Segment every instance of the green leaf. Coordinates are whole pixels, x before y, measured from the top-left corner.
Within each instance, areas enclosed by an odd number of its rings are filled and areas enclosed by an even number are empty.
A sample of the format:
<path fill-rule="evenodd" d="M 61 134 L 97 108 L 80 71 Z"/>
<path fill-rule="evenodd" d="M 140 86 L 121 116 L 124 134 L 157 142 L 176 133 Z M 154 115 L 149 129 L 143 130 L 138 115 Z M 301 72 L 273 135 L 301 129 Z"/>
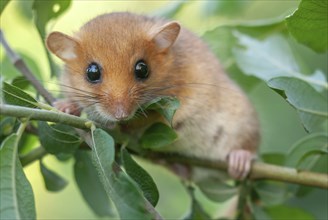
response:
<path fill-rule="evenodd" d="M 235 35 L 238 39 L 240 47 L 234 48 L 233 52 L 235 56 L 237 64 L 242 71 L 246 74 L 255 76 L 267 82 L 274 78 L 285 76 L 299 79 L 308 83 L 318 91 L 322 91 L 323 89 L 328 90 L 328 84 L 325 76 L 321 71 L 317 70 L 311 75 L 302 74 L 299 66 L 287 41 L 280 35 L 273 35 L 261 41 L 243 34 L 235 32 Z"/>
<path fill-rule="evenodd" d="M 236 14 L 244 13 L 242 12 L 248 7 L 251 2 L 249 1 L 203 1 L 202 10 L 203 15 L 207 17 L 212 15 L 213 16 L 217 15 L 222 16 L 236 16 Z"/>
<path fill-rule="evenodd" d="M 110 201 L 107 196 L 103 186 L 98 177 L 97 171 L 92 162 L 91 151 L 81 150 L 77 150 L 75 155 L 74 174 L 76 182 L 81 193 L 83 197 L 88 204 L 91 209 L 100 217 L 109 216 L 113 216 L 113 212 Z"/>
<path fill-rule="evenodd" d="M 283 90 L 287 97 L 287 101 L 294 107 L 296 108 L 298 112 L 304 126 L 308 131 L 313 131 L 322 128 L 322 122 L 328 119 L 328 108 L 327 101 L 324 97 L 305 82 L 295 78 L 283 77 L 278 77 L 268 81 L 268 85 L 272 88 L 280 90 Z"/>
<path fill-rule="evenodd" d="M 1 0 L 0 3 L 0 15 L 1 15 L 4 9 L 9 2 L 11 0 Z"/>
<path fill-rule="evenodd" d="M 68 9 L 71 4 L 71 0 L 49 0 L 45 1 L 41 0 L 34 0 L 33 6 L 32 7 L 34 14 L 34 20 L 37 28 L 42 39 L 46 39 L 46 28 L 47 24 L 49 21 L 58 17 L 64 12 Z M 48 50 L 46 50 L 52 76 L 56 73 L 56 69 L 57 69 L 56 65 L 53 61 L 51 56 Z"/>
<path fill-rule="evenodd" d="M 178 1 L 173 1 L 169 3 L 164 7 L 160 8 L 160 10 L 157 10 L 151 14 L 153 14 L 153 16 L 159 17 L 172 18 L 176 16 L 184 7 L 189 2 L 186 0 L 176 0 Z"/>
<path fill-rule="evenodd" d="M 289 206 L 285 205 L 281 205 L 277 206 L 269 207 L 265 209 L 267 214 L 274 219 L 291 219 L 291 216 L 293 220 L 314 220 L 314 218 L 311 214 L 307 212 L 303 209 Z"/>
<path fill-rule="evenodd" d="M 191 206 L 191 210 L 189 214 L 185 217 L 184 216 L 183 220 L 208 220 L 212 218 L 205 212 L 205 211 L 201 205 L 196 199 L 195 195 L 194 194 L 194 188 L 190 187 L 188 187 L 188 191 L 191 198 L 191 202 L 192 202 Z"/>
<path fill-rule="evenodd" d="M 148 220 L 153 219 L 151 215 L 147 209 L 146 211 L 146 204 L 141 192 L 137 188 L 133 182 L 122 172 L 119 172 L 116 176 L 115 180 L 113 183 L 114 192 L 111 197 L 117 209 L 121 219 L 141 219 Z"/>
<path fill-rule="evenodd" d="M 287 28 L 285 23 L 284 20 L 284 16 L 281 16 L 281 17 L 258 20 L 250 21 L 242 25 L 237 25 L 233 30 L 235 34 L 235 31 L 238 31 L 251 37 L 261 40 L 265 39 L 270 36 L 278 34 L 283 34 L 287 32 Z"/>
<path fill-rule="evenodd" d="M 67 186 L 68 182 L 60 176 L 54 172 L 50 170 L 45 166 L 41 160 L 40 161 L 40 170 L 44 180 L 45 186 L 48 191 L 56 192 L 61 190 L 65 188 Z"/>
<path fill-rule="evenodd" d="M 6 136 L 10 135 L 13 131 L 15 125 L 16 119 L 17 118 L 11 117 L 7 117 L 3 118 L 0 122 L 0 137 L 2 136 Z"/>
<path fill-rule="evenodd" d="M 12 63 L 10 59 L 7 54 L 3 54 L 3 57 L 1 61 L 1 79 L 6 82 L 12 82 L 12 86 L 13 85 L 19 88 L 23 89 L 23 86 L 19 86 L 24 84 L 31 84 Z M 43 80 L 44 75 L 40 69 L 39 65 L 40 65 L 37 60 L 32 58 L 30 54 L 20 51 L 16 51 L 21 58 L 26 64 L 31 71 L 35 76 L 38 79 Z M 16 3 L 18 4 L 29 4 L 28 2 L 24 1 L 25 2 L 20 1 Z M 19 85 L 15 82 L 16 77 L 17 78 L 21 78 L 21 80 L 19 80 Z M 26 10 L 31 11 L 29 7 L 21 6 Z M 25 12 L 20 12 L 23 13 Z"/>
<path fill-rule="evenodd" d="M 32 8 L 34 11 L 35 17 L 35 21 L 37 28 L 39 31 L 43 39 L 45 36 L 46 24 L 52 19 L 56 18 L 59 16 L 68 9 L 71 4 L 71 0 L 67 0 L 63 1 L 59 0 L 50 0 L 46 1 L 40 0 L 34 0 L 34 4 L 33 4 Z"/>
<path fill-rule="evenodd" d="M 289 153 L 288 154 L 288 160 L 286 160 L 286 166 L 293 167 L 300 169 L 310 170 L 320 158 L 320 156 L 310 157 L 311 153 L 319 151 L 327 151 L 328 149 L 328 135 L 325 133 L 315 133 L 307 136 L 303 138 L 293 145 Z M 308 156 L 309 157 L 304 157 L 304 156 Z"/>
<path fill-rule="evenodd" d="M 95 156 L 96 161 L 102 170 L 103 171 L 111 171 L 108 173 L 112 173 L 112 164 L 114 163 L 115 153 L 115 143 L 112 137 L 104 131 L 100 129 L 96 129 L 92 132 L 93 142 L 93 156 Z"/>
<path fill-rule="evenodd" d="M 307 168 L 300 168 L 303 169 L 311 169 L 307 167 L 311 167 L 315 165 L 312 164 L 314 163 L 314 164 L 319 160 L 321 156 L 328 156 L 328 144 L 324 147 L 327 149 L 313 150 L 312 150 L 303 155 L 299 161 L 297 167 L 300 167 L 300 164 L 307 164 L 306 167 Z M 308 159 L 313 159 L 310 161 L 313 163 L 310 163 L 303 162 Z M 310 164 L 311 164 L 311 166 L 307 165 Z M 316 161 L 314 162 L 311 161 Z M 328 139 L 327 140 L 328 142 Z"/>
<path fill-rule="evenodd" d="M 228 26 L 220 26 L 211 30 L 206 31 L 202 37 L 210 46 L 212 50 L 219 59 L 224 68 L 227 69 L 236 63 L 233 51 L 238 42 L 238 34 L 235 32 L 239 32 L 258 39 L 263 39 L 277 32 L 278 33 L 282 32 L 286 29 L 282 18 L 277 19 L 256 20 L 255 22 L 248 22 L 244 25 Z"/>
<path fill-rule="evenodd" d="M 211 177 L 201 179 L 196 182 L 196 184 L 204 195 L 213 201 L 218 202 L 223 202 L 229 199 L 235 195 L 237 194 L 238 190 L 236 187 L 229 185 L 223 181 L 220 177 L 213 176 L 209 176 Z"/>
<path fill-rule="evenodd" d="M 142 109 L 147 110 L 154 110 L 158 112 L 162 115 L 163 115 L 166 120 L 172 125 L 172 123 L 173 117 L 177 109 L 179 108 L 180 104 L 179 100 L 177 98 L 169 97 L 158 97 L 142 106 Z"/>
<path fill-rule="evenodd" d="M 2 89 L 2 97 L 7 104 L 9 104 L 27 107 L 33 108 L 37 108 L 38 104 L 38 102 L 32 97 L 28 94 L 17 87 L 9 84 L 5 82 L 3 82 Z"/>
<path fill-rule="evenodd" d="M 176 141 L 178 137 L 174 130 L 170 127 L 165 124 L 161 123 L 155 123 L 149 127 L 144 133 L 140 140 L 140 142 L 143 148 L 150 149 L 158 149 L 169 145 Z"/>
<path fill-rule="evenodd" d="M 18 88 L 23 89 L 21 90 L 27 89 L 30 84 L 31 83 L 27 80 L 26 79 L 24 76 L 19 76 L 17 77 L 12 80 L 12 85 L 17 87 Z"/>
<path fill-rule="evenodd" d="M 233 28 L 225 26 L 226 27 L 219 27 L 208 31 L 202 36 L 205 41 L 209 44 L 212 50 L 219 59 L 224 68 L 226 69 L 228 68 L 235 63 L 235 60 L 232 52 L 232 48 L 236 45 L 238 39 L 234 36 L 233 32 Z"/>
<path fill-rule="evenodd" d="M 263 39 L 275 33 L 280 33 L 285 31 L 286 29 L 285 23 L 283 22 L 284 18 L 276 18 L 274 19 L 256 20 L 252 22 L 248 22 L 244 25 L 228 26 L 220 26 L 211 30 L 205 32 L 205 33 L 202 37 L 209 45 L 211 49 L 218 58 L 221 64 L 229 75 L 237 84 L 241 86 L 243 90 L 247 92 L 252 90 L 259 82 L 259 80 L 253 76 L 245 75 L 236 64 L 236 59 L 234 55 L 233 51 L 239 41 L 236 35 L 236 31 L 246 34 L 257 39 Z"/>
<path fill-rule="evenodd" d="M 310 168 L 312 172 L 321 173 L 328 173 L 328 155 L 326 151 L 323 155 L 311 155 L 312 156 L 312 160 L 311 160 L 309 165 L 305 164 L 307 163 L 302 163 L 302 157 L 299 164 L 303 167 L 308 170 Z M 308 196 L 312 193 L 319 189 L 310 186 L 298 185 L 300 186 L 295 186 L 296 196 L 297 197 L 306 201 L 308 200 Z M 320 196 L 327 198 L 328 195 L 326 192 L 327 196 L 326 196 L 322 194 Z M 308 157 L 309 155 L 304 155 L 303 157 L 304 159 Z M 323 219 L 327 219 L 327 217 L 325 218 L 321 218 Z"/>
<path fill-rule="evenodd" d="M 256 205 L 254 205 L 253 208 L 253 212 L 255 219 L 256 220 L 272 220 L 272 219 L 263 209 L 263 208 Z"/>
<path fill-rule="evenodd" d="M 122 148 L 121 152 L 121 156 L 124 168 L 128 175 L 137 183 L 139 187 L 142 191 L 145 197 L 154 207 L 156 206 L 159 199 L 159 192 L 155 183 L 153 179 L 141 166 L 136 163 L 127 151 L 126 149 Z"/>
<path fill-rule="evenodd" d="M 294 37 L 301 43 L 306 45 L 314 50 L 318 52 L 323 52 L 327 51 L 328 47 L 327 35 L 328 31 L 328 18 L 327 14 L 328 8 L 328 0 L 302 0 L 297 10 L 290 16 L 286 20 L 289 30 Z"/>
<path fill-rule="evenodd" d="M 114 161 L 115 150 L 114 147 L 114 140 L 107 133 L 100 129 L 95 129 L 92 133 L 93 142 L 92 147 L 93 150 L 92 155 L 92 160 L 98 172 L 101 181 L 106 191 L 108 197 L 112 200 L 116 207 L 121 219 L 151 219 L 151 216 L 146 209 L 146 204 L 141 192 L 137 188 L 135 184 L 126 176 Z"/>
<path fill-rule="evenodd" d="M 45 122 L 39 121 L 38 126 L 38 132 L 40 141 L 42 145 L 47 151 L 48 152 L 52 154 L 60 154 L 62 153 L 67 154 L 71 154 L 75 153 L 75 152 L 81 143 L 81 139 L 78 137 L 61 130 L 59 130 L 54 126 L 50 126 Z"/>
<path fill-rule="evenodd" d="M 21 164 L 18 158 L 17 151 L 19 138 L 17 134 L 12 134 L 4 140 L 0 147 L 0 178 L 1 182 L 0 189 L 0 219 L 36 219 L 36 213 L 35 209 L 34 198 L 32 188 L 25 175 Z"/>
<path fill-rule="evenodd" d="M 269 206 L 281 204 L 287 200 L 290 196 L 287 192 L 287 188 L 286 184 L 268 181 L 259 181 L 254 184 L 254 189 L 258 194 L 264 206 Z"/>
<path fill-rule="evenodd" d="M 266 163 L 278 165 L 283 165 L 285 164 L 286 156 L 284 154 L 278 153 L 264 153 L 266 154 L 261 154 L 261 159 Z"/>
<path fill-rule="evenodd" d="M 73 157 L 73 154 L 69 153 L 59 153 L 55 155 L 56 157 L 59 161 L 64 161 L 62 162 L 67 161 Z"/>

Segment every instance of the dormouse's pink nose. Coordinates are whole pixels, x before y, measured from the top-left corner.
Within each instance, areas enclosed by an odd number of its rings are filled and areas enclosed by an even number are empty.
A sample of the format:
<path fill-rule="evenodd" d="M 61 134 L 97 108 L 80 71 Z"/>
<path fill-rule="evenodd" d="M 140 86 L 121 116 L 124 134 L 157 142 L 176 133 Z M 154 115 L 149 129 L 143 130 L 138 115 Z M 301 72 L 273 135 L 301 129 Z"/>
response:
<path fill-rule="evenodd" d="M 123 105 L 122 104 L 118 104 L 116 107 L 116 110 L 113 116 L 116 118 L 114 119 L 120 120 L 118 121 L 123 120 L 124 120 L 128 118 L 129 116 L 129 115 L 126 111 Z"/>

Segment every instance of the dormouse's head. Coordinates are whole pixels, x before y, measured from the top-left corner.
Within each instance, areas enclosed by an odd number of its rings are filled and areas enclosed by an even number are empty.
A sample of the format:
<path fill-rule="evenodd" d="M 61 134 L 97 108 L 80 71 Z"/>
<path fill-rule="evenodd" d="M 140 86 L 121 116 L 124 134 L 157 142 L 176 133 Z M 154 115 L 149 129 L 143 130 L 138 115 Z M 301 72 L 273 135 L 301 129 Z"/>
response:
<path fill-rule="evenodd" d="M 176 64 L 174 57 L 174 45 L 177 40 L 180 30 L 179 24 L 175 22 L 167 22 L 128 13 L 113 13 L 99 16 L 87 23 L 72 37 L 59 32 L 51 32 L 46 40 L 47 47 L 54 54 L 65 62 L 65 73 L 62 78 L 62 84 L 74 87 L 68 96 L 77 102 L 83 108 L 90 106 L 100 115 L 112 121 L 126 120 L 132 117 L 138 108 L 143 104 L 159 96 L 175 95 L 168 89 L 164 89 L 169 87 L 173 69 Z"/>

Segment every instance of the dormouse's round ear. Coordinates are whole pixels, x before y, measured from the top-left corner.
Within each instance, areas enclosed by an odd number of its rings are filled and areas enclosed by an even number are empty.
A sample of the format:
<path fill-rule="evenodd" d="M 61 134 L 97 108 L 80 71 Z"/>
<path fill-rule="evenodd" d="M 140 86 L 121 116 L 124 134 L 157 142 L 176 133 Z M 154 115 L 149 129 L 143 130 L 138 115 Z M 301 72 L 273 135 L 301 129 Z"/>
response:
<path fill-rule="evenodd" d="M 73 38 L 60 32 L 53 32 L 48 35 L 46 42 L 47 47 L 51 52 L 64 61 L 67 61 L 74 60 L 77 56 L 79 45 L 77 41 Z"/>
<path fill-rule="evenodd" d="M 149 34 L 150 34 L 151 39 L 156 45 L 161 52 L 166 50 L 172 46 L 177 38 L 179 34 L 180 30 L 180 25 L 176 22 L 169 22 L 163 26 L 156 28 L 151 29 Z"/>

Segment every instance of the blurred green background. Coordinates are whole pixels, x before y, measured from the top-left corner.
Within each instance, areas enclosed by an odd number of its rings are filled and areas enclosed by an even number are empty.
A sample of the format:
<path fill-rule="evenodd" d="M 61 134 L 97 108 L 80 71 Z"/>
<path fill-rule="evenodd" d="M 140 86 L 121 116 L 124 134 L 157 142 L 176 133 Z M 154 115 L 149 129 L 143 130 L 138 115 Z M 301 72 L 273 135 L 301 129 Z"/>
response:
<path fill-rule="evenodd" d="M 185 1 L 184 5 L 173 18 L 200 36 L 206 32 L 220 25 L 231 24 L 238 24 L 242 22 L 276 18 L 290 14 L 295 10 L 300 1 L 271 0 L 264 1 L 243 1 L 243 7 L 233 1 L 221 1 L 220 7 L 212 7 L 211 2 L 201 1 Z M 250 97 L 259 113 L 262 127 L 262 135 L 261 154 L 272 152 L 277 153 L 286 153 L 289 147 L 305 134 L 304 130 L 295 111 L 286 103 L 284 99 L 270 89 L 263 83 L 258 82 L 254 88 L 247 91 Z M 54 156 L 46 156 L 43 162 L 69 181 L 68 187 L 58 193 L 53 193 L 46 191 L 39 169 L 39 164 L 35 163 L 25 168 L 26 174 L 32 185 L 34 192 L 38 219 L 98 219 L 86 204 L 80 194 L 73 177 L 73 160 L 64 163 L 58 162 Z M 33 17 L 31 9 L 32 1 L 11 1 L 6 8 L 1 16 L 1 27 L 8 41 L 16 51 L 20 53 L 40 79 L 46 82 L 50 80 L 50 72 L 45 51 L 33 22 Z M 130 11 L 145 14 L 162 15 L 181 2 L 175 1 L 80 1 L 73 1 L 71 7 L 60 17 L 48 25 L 48 32 L 55 30 L 71 34 L 87 21 L 100 14 L 116 11 Z M 179 179 L 162 167 L 139 160 L 144 167 L 148 170 L 153 177 L 160 191 L 160 199 L 157 207 L 160 213 L 167 219 L 178 219 L 185 215 L 189 209 L 190 203 L 187 193 L 180 183 Z M 5 80 L 19 75 L 9 64 L 2 47 L 1 48 L 1 74 Z M 203 203 L 205 209 L 211 213 L 218 213 L 229 205 L 229 201 L 220 205 L 210 202 L 198 192 L 197 195 Z M 305 48 L 303 52 L 311 57 L 312 52 Z M 37 146 L 38 142 L 29 139 L 31 146 Z M 234 7 L 242 7 L 237 10 L 230 10 Z M 49 84 L 45 84 L 49 88 L 53 87 Z M 60 60 L 55 60 L 60 64 Z"/>

